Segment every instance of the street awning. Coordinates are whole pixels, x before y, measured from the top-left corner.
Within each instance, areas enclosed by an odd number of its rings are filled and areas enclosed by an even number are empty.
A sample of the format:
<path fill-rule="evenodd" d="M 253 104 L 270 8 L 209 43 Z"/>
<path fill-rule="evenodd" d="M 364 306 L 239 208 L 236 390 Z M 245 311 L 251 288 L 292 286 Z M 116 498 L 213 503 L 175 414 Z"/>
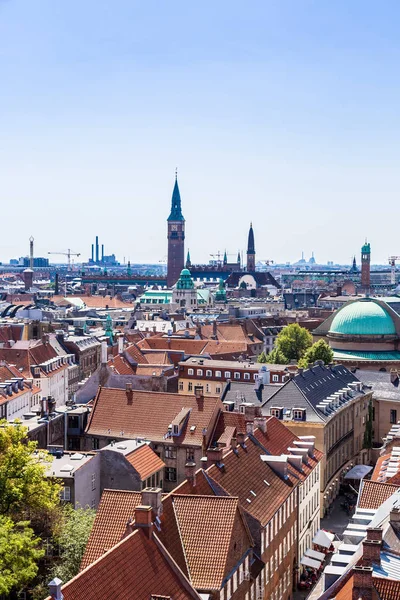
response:
<path fill-rule="evenodd" d="M 320 562 L 324 561 L 325 557 L 325 554 L 321 552 L 310 549 L 307 549 L 305 553 L 305 555 L 315 560 L 319 560 Z"/>
<path fill-rule="evenodd" d="M 334 534 L 324 530 L 320 529 L 316 534 L 313 539 L 313 544 L 315 544 L 323 547 L 328 548 L 330 547 L 333 541 L 335 536 Z"/>
<path fill-rule="evenodd" d="M 305 555 L 304 555 L 301 560 L 301 564 L 315 569 L 319 569 L 320 565 L 321 567 L 321 562 L 313 559 Z"/>
<path fill-rule="evenodd" d="M 345 475 L 344 479 L 348 479 L 359 480 L 363 479 L 369 472 L 373 470 L 373 467 L 365 465 L 356 465 Z"/>

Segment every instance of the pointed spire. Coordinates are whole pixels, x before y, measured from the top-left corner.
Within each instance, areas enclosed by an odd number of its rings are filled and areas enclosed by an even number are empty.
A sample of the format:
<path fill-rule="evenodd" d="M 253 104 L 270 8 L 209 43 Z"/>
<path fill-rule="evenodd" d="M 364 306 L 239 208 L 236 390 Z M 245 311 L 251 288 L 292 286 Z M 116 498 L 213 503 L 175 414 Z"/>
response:
<path fill-rule="evenodd" d="M 191 265 L 191 261 L 189 249 L 188 248 L 187 255 L 186 264 L 186 268 L 189 268 Z"/>
<path fill-rule="evenodd" d="M 184 221 L 184 218 L 182 214 L 181 205 L 181 200 L 179 188 L 177 178 L 177 168 L 175 174 L 175 180 L 172 197 L 171 208 L 171 212 L 168 218 L 168 221 Z"/>
<path fill-rule="evenodd" d="M 248 243 L 247 254 L 255 254 L 254 231 L 253 233 L 252 223 L 250 223 L 250 227 L 248 237 Z"/>
<path fill-rule="evenodd" d="M 237 264 L 239 264 L 240 266 L 241 262 L 241 259 L 240 250 L 238 251 L 237 260 Z"/>
<path fill-rule="evenodd" d="M 225 249 L 223 261 L 224 264 L 227 264 L 228 260 L 227 262 L 227 254 L 226 249 Z"/>

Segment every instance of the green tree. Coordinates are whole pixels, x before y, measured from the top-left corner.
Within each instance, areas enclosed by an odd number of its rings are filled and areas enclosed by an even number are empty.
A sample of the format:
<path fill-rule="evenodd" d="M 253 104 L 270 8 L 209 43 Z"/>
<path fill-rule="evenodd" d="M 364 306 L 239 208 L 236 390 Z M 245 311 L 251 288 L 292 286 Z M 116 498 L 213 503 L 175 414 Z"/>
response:
<path fill-rule="evenodd" d="M 333 358 L 333 352 L 329 345 L 322 338 L 318 342 L 314 343 L 311 347 L 307 349 L 303 357 L 299 360 L 298 366 L 303 368 L 307 368 L 309 363 L 313 363 L 318 360 L 322 360 L 324 364 L 328 364 L 332 362 Z"/>
<path fill-rule="evenodd" d="M 289 362 L 288 358 L 285 356 L 279 348 L 274 348 L 266 357 L 266 362 L 270 364 L 288 364 Z"/>
<path fill-rule="evenodd" d="M 56 566 L 52 572 L 52 577 L 58 577 L 64 582 L 68 581 L 76 575 L 79 571 L 84 552 L 92 527 L 95 516 L 95 510 L 88 508 L 79 508 L 74 510 L 71 505 L 65 505 L 63 512 L 61 526 L 61 531 L 55 540 L 58 544 L 60 549 L 60 563 Z"/>
<path fill-rule="evenodd" d="M 264 351 L 258 356 L 257 361 L 259 363 L 267 363 L 267 355 Z"/>
<path fill-rule="evenodd" d="M 40 540 L 29 526 L 29 522 L 20 522 L 14 523 L 11 518 L 0 514 L 0 594 L 8 595 L 12 591 L 18 591 L 29 583 L 38 574 L 38 561 L 44 555 L 44 551 L 39 548 Z"/>
<path fill-rule="evenodd" d="M 288 360 L 295 360 L 297 361 L 302 358 L 306 351 L 312 344 L 312 337 L 308 330 L 300 326 L 296 323 L 293 323 L 282 329 L 278 335 L 275 343 L 276 349 L 280 351 Z"/>
<path fill-rule="evenodd" d="M 59 506 L 59 494 L 61 490 L 60 484 L 51 478 L 46 477 L 47 466 L 53 459 L 45 452 L 36 452 L 37 443 L 27 439 L 27 428 L 20 425 L 11 425 L 4 421 L 0 421 L 0 514 L 9 516 L 15 521 L 41 519 Z"/>

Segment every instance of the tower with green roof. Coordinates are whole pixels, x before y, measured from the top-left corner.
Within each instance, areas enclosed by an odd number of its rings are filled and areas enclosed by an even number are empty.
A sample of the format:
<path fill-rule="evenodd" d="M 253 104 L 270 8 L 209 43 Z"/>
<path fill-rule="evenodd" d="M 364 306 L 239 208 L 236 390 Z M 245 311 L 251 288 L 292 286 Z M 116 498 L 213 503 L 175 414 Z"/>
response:
<path fill-rule="evenodd" d="M 189 270 L 185 268 L 181 272 L 178 280 L 173 290 L 172 299 L 172 303 L 177 304 L 179 308 L 189 309 L 193 309 L 197 307 L 197 291 L 195 287 L 193 279 Z"/>
<path fill-rule="evenodd" d="M 114 335 L 113 328 L 112 319 L 110 315 L 108 314 L 106 319 L 105 328 L 105 335 L 107 336 L 109 340 L 109 344 L 112 344 Z"/>
<path fill-rule="evenodd" d="M 370 244 L 366 240 L 364 245 L 362 246 L 361 253 L 361 282 L 362 288 L 365 294 L 369 294 L 370 288 L 370 265 L 371 251 Z"/>
<path fill-rule="evenodd" d="M 185 220 L 182 213 L 180 192 L 179 190 L 176 171 L 171 206 L 171 210 L 167 222 L 168 255 L 167 260 L 167 285 L 170 289 L 176 283 L 184 266 L 185 259 L 184 254 L 185 224 Z"/>
<path fill-rule="evenodd" d="M 218 289 L 215 294 L 215 301 L 218 302 L 225 302 L 228 300 L 227 299 L 224 280 L 220 277 Z"/>

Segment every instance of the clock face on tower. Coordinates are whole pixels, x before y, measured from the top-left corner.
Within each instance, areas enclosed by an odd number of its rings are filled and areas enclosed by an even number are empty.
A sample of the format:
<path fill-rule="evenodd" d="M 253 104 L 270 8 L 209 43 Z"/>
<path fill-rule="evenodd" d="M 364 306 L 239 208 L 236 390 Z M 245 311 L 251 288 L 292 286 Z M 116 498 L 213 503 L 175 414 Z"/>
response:
<path fill-rule="evenodd" d="M 177 231 L 177 226 L 176 224 L 172 224 L 171 227 L 171 231 Z"/>

